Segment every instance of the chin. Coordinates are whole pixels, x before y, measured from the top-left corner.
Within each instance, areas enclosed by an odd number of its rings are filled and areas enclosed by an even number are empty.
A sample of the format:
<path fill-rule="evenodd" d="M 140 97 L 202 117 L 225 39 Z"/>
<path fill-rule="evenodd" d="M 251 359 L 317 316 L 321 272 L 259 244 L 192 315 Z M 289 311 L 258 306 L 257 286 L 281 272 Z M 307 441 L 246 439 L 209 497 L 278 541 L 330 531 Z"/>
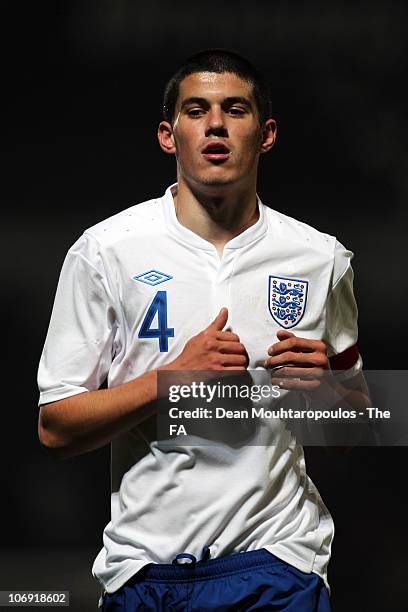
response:
<path fill-rule="evenodd" d="M 201 175 L 196 177 L 195 182 L 202 185 L 218 187 L 216 186 L 225 186 L 232 185 L 239 181 L 238 177 L 235 177 L 226 173 L 222 174 L 220 172 L 217 176 L 217 173 L 206 173 L 205 175 Z"/>
<path fill-rule="evenodd" d="M 199 181 L 199 182 L 204 185 L 213 186 L 221 186 L 225 185 L 225 186 L 234 184 L 235 182 L 234 180 L 227 178 L 205 178 Z"/>

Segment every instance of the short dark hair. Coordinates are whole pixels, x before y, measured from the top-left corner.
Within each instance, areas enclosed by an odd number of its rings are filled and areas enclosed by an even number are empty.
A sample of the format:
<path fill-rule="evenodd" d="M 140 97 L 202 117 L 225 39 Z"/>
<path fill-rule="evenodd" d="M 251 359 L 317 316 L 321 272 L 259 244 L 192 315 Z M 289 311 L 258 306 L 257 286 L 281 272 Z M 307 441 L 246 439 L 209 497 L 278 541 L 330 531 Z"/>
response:
<path fill-rule="evenodd" d="M 189 75 L 197 72 L 232 73 L 251 84 L 258 112 L 260 122 L 262 123 L 271 116 L 271 106 L 269 88 L 264 77 L 257 68 L 251 64 L 248 60 L 237 53 L 229 50 L 216 48 L 203 50 L 189 57 L 170 79 L 165 88 L 163 100 L 163 115 L 165 120 L 172 124 L 174 117 L 175 107 L 179 92 L 179 86 L 181 81 Z"/>

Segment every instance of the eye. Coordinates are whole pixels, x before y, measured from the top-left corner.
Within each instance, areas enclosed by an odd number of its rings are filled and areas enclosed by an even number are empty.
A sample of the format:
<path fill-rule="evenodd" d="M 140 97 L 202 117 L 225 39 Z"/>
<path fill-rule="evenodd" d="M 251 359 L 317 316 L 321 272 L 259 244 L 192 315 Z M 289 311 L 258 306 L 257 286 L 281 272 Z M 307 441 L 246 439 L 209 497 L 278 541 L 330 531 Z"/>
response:
<path fill-rule="evenodd" d="M 198 117 L 204 114 L 204 110 L 201 108 L 191 108 L 193 109 L 188 109 L 187 112 L 188 116 L 193 117 Z"/>
<path fill-rule="evenodd" d="M 245 109 L 241 107 L 234 106 L 230 108 L 229 107 L 228 111 L 230 114 L 235 115 L 237 116 L 246 114 L 246 109 Z"/>

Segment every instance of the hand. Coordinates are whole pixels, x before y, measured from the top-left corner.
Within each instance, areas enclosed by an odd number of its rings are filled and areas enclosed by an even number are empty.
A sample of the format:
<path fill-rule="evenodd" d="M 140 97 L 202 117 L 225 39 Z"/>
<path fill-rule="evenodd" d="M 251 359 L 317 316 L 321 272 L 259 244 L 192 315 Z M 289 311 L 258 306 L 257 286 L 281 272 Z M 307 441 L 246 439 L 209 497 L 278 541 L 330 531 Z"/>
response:
<path fill-rule="evenodd" d="M 228 319 L 228 309 L 223 307 L 212 323 L 198 334 L 189 339 L 180 355 L 174 361 L 159 369 L 186 371 L 196 370 L 207 371 L 215 370 L 218 371 L 243 371 L 247 369 L 249 360 L 247 352 L 238 335 L 232 332 L 226 331 L 222 331 L 226 324 Z"/>
<path fill-rule="evenodd" d="M 277 332 L 278 342 L 269 347 L 268 352 L 269 357 L 265 361 L 265 368 L 272 369 L 272 382 L 285 389 L 293 389 L 307 391 L 318 391 L 322 385 L 323 379 L 330 371 L 326 344 L 322 341 L 298 337 L 286 330 L 281 330 Z"/>

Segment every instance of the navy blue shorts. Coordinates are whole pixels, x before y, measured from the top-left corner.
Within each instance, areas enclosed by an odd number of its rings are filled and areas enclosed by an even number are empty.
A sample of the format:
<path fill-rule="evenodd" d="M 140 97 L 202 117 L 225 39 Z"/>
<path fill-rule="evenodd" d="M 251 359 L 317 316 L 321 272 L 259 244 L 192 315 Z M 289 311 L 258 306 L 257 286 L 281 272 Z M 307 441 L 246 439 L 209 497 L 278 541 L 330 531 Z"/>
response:
<path fill-rule="evenodd" d="M 265 549 L 261 549 L 197 562 L 191 555 L 181 554 L 176 557 L 189 557 L 193 559 L 191 564 L 185 565 L 169 564 L 148 564 L 113 594 L 104 594 L 102 612 L 136 611 L 163 612 L 202 612 L 209 611 L 230 612 L 262 610 L 267 611 L 306 612 L 330 612 L 329 595 L 323 580 L 316 574 L 303 572 L 276 557 Z"/>

